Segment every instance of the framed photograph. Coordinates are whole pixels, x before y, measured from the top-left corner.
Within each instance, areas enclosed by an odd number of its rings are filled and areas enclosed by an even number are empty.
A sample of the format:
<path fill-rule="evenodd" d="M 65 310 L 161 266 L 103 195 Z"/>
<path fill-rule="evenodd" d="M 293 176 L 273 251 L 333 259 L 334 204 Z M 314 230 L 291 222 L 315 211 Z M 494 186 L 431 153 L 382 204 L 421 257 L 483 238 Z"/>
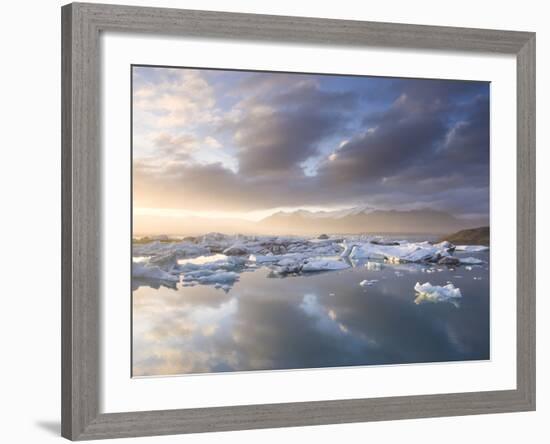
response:
<path fill-rule="evenodd" d="M 77 3 L 62 7 L 62 243 L 62 435 L 77 440 L 535 410 L 535 37 L 534 33 Z"/>

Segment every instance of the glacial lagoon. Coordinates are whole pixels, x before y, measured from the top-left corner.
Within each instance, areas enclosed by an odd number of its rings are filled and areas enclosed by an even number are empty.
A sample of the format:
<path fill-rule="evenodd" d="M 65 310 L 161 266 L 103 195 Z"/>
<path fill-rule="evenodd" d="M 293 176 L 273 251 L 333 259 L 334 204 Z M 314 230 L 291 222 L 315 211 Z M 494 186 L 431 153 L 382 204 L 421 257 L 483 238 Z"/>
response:
<path fill-rule="evenodd" d="M 489 251 L 482 248 L 462 248 L 470 251 L 460 251 L 453 246 L 435 244 L 430 237 L 397 236 L 381 238 L 356 237 L 322 240 L 301 240 L 289 246 L 288 239 L 278 243 L 286 245 L 284 251 L 265 251 L 266 239 L 218 238 L 221 247 L 206 246 L 206 240 L 187 243 L 154 242 L 134 245 L 133 312 L 133 377 L 221 372 L 296 369 L 481 360 L 490 359 Z"/>

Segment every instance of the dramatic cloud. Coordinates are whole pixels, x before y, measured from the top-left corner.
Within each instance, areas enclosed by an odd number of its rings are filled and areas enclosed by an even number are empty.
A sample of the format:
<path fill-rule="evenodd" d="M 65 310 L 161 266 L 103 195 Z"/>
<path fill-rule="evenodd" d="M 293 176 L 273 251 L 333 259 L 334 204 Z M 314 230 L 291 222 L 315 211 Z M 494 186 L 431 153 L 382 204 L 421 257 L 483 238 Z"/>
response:
<path fill-rule="evenodd" d="M 281 207 L 330 207 L 365 204 L 386 208 L 430 207 L 450 211 L 456 215 L 487 216 L 489 207 L 489 84 L 482 82 L 376 78 L 352 76 L 334 76 L 181 69 L 146 68 L 134 68 L 134 205 L 153 208 L 178 208 L 193 211 L 250 211 Z"/>

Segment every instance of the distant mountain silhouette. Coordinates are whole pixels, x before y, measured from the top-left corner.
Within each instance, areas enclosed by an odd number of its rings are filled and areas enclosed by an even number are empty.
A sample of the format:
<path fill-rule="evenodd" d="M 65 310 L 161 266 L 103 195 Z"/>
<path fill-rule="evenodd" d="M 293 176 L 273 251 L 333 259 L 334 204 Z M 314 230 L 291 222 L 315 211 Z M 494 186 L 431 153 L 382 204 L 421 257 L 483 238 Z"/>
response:
<path fill-rule="evenodd" d="M 460 219 L 453 216 L 448 213 L 431 209 L 421 209 L 404 211 L 394 210 L 376 210 L 360 207 L 346 210 L 331 212 L 312 212 L 301 210 L 290 212 L 279 212 L 265 218 L 258 223 L 264 230 L 277 234 L 349 233 L 428 233 L 433 234 L 453 232 L 462 229 L 481 225 L 485 221 Z"/>
<path fill-rule="evenodd" d="M 448 213 L 431 209 L 401 210 L 378 210 L 363 205 L 351 208 L 333 211 L 318 211 L 298 210 L 290 212 L 277 212 L 257 222 L 239 219 L 220 219 L 190 216 L 184 217 L 138 216 L 134 217 L 134 235 L 157 234 L 182 235 L 196 235 L 214 231 L 230 234 L 240 233 L 245 234 L 302 235 L 370 233 L 391 233 L 446 234 L 469 228 L 479 227 L 488 224 L 488 219 L 460 219 Z M 145 228 L 155 227 L 153 231 Z"/>

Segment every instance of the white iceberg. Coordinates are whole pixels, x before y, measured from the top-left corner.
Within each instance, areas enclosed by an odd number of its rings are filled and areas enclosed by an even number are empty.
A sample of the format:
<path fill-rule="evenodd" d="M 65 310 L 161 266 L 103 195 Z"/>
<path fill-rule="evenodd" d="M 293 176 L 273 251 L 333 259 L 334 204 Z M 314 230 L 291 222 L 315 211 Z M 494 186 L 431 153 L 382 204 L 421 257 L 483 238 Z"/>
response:
<path fill-rule="evenodd" d="M 317 259 L 315 260 L 311 260 L 303 264 L 302 269 L 303 272 L 328 271 L 333 270 L 339 270 L 346 269 L 350 267 L 350 265 L 344 261 L 331 259 Z"/>
<path fill-rule="evenodd" d="M 179 282 L 179 276 L 170 273 L 163 270 L 159 267 L 160 266 L 144 264 L 145 263 L 134 262 L 132 265 L 132 276 L 135 278 L 150 280 L 166 281 L 173 282 Z"/>
<path fill-rule="evenodd" d="M 391 244 L 389 245 L 368 242 L 360 244 L 354 243 L 344 243 L 344 251 L 340 256 L 352 259 L 372 259 L 385 260 L 391 263 L 423 262 L 436 261 L 444 257 L 449 256 L 451 248 L 441 248 L 445 246 L 439 244 L 433 245 L 428 242 L 412 243 L 404 243 L 397 245 Z"/>
<path fill-rule="evenodd" d="M 364 280 L 359 283 L 359 285 L 363 287 L 370 286 L 378 282 L 378 280 L 374 279 L 372 280 Z"/>
<path fill-rule="evenodd" d="M 376 262 L 368 261 L 365 265 L 366 269 L 370 271 L 378 271 L 382 270 L 383 266 L 382 263 L 378 262 Z"/>
<path fill-rule="evenodd" d="M 271 254 L 265 255 L 254 254 L 249 256 L 249 261 L 259 263 L 273 263 L 277 262 L 282 258 L 279 256 Z"/>
<path fill-rule="evenodd" d="M 437 303 L 438 302 L 449 302 L 458 307 L 458 301 L 462 296 L 460 289 L 456 287 L 451 283 L 444 286 L 433 285 L 428 282 L 421 284 L 417 282 L 414 287 L 417 294 L 415 301 L 416 304 L 427 302 Z"/>

